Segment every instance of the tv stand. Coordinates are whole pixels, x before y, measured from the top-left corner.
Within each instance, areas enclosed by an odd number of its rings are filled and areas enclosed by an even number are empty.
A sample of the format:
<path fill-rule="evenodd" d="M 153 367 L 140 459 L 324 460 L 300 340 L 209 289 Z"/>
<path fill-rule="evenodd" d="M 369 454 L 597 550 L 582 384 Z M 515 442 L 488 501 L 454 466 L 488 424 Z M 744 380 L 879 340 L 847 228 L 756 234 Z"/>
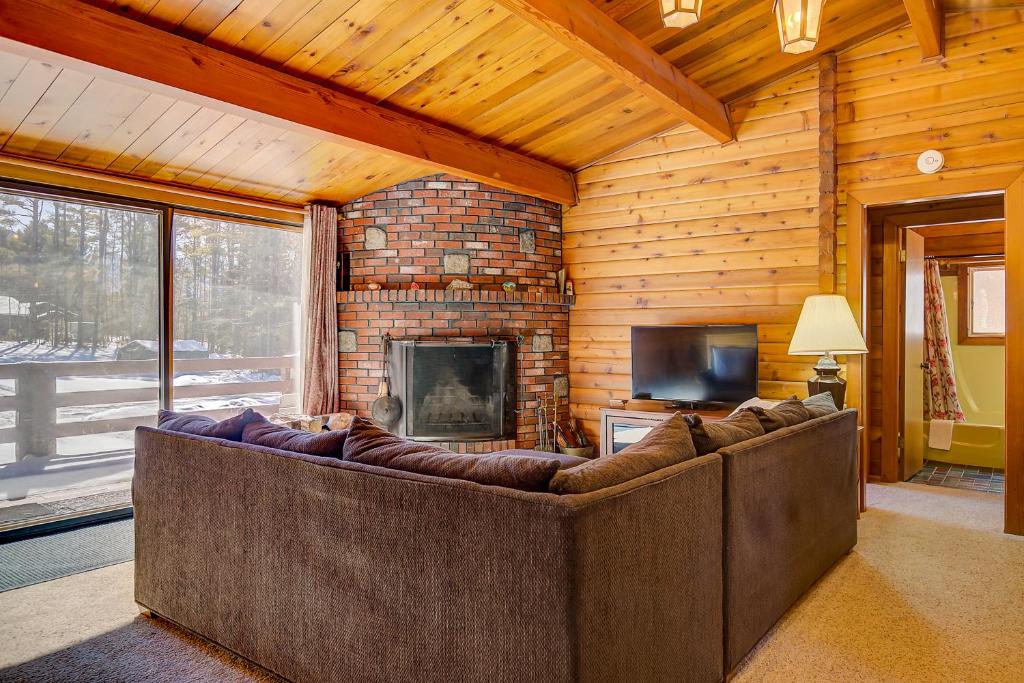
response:
<path fill-rule="evenodd" d="M 604 456 L 622 449 L 634 438 L 641 434 L 635 431 L 627 437 L 627 432 L 638 429 L 647 430 L 681 409 L 664 401 L 638 400 L 631 400 L 622 408 L 600 408 L 600 455 Z M 713 404 L 704 404 L 707 409 L 689 407 L 695 402 L 687 402 L 686 406 L 682 408 L 683 412 L 690 412 L 698 414 L 707 422 L 725 418 L 732 410 L 727 407 L 710 408 Z"/>
<path fill-rule="evenodd" d="M 719 411 L 725 408 L 723 405 L 718 403 L 699 401 L 679 400 L 677 401 L 670 401 L 665 404 L 667 408 L 675 410 L 684 410 L 696 412 L 701 411 Z"/>

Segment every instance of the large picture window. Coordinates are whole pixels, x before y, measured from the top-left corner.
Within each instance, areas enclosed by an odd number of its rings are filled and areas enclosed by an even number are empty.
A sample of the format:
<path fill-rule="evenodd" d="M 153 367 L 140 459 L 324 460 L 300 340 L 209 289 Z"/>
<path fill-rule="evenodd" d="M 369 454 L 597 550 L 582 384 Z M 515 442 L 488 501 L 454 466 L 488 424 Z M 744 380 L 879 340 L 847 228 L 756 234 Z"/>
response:
<path fill-rule="evenodd" d="M 267 413 L 296 408 L 294 372 L 298 343 L 301 253 L 301 233 L 217 218 L 177 213 L 174 220 L 174 285 L 173 290 L 174 338 L 174 409 L 180 411 L 200 411 L 212 417 L 225 417 L 237 413 L 238 408 L 253 407 Z"/>
<path fill-rule="evenodd" d="M 155 425 L 158 408 L 202 413 L 219 419 L 250 407 L 267 414 L 292 408 L 295 402 L 301 230 L 294 226 L 275 226 L 248 219 L 180 211 L 175 208 L 18 186 L 0 187 L 0 532 L 28 525 L 129 507 L 134 460 L 133 429 L 140 425 Z"/>

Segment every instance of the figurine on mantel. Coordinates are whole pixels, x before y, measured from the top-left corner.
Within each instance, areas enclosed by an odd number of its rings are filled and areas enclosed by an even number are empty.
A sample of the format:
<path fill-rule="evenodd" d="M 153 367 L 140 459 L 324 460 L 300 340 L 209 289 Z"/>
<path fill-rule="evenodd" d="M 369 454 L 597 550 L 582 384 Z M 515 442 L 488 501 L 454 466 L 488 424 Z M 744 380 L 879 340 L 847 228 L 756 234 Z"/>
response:
<path fill-rule="evenodd" d="M 366 285 L 368 291 L 377 291 L 381 290 L 381 285 L 375 282 L 371 282 Z"/>
<path fill-rule="evenodd" d="M 517 286 L 516 282 L 508 281 L 502 284 L 502 288 L 506 294 L 511 295 L 515 293 Z"/>
<path fill-rule="evenodd" d="M 474 287 L 471 283 L 465 280 L 458 279 L 454 279 L 447 285 L 446 290 L 450 291 L 465 290 L 470 290 Z"/>

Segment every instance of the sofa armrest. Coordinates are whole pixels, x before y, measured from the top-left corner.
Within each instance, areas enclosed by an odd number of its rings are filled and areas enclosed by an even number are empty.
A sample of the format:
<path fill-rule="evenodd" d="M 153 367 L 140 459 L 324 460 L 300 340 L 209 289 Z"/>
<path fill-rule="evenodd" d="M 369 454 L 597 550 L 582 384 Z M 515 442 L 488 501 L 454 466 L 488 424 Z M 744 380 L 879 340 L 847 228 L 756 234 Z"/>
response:
<path fill-rule="evenodd" d="M 572 498 L 594 496 L 579 512 L 574 523 L 574 579 L 577 584 L 575 618 L 580 644 L 580 681 L 722 681 L 722 461 L 716 453 L 655 472 L 623 485 Z"/>
<path fill-rule="evenodd" d="M 724 537 L 725 643 L 726 671 L 732 670 L 756 643 L 805 591 L 857 542 L 857 427 L 855 410 L 848 410 L 818 418 L 722 449 L 724 484 Z"/>

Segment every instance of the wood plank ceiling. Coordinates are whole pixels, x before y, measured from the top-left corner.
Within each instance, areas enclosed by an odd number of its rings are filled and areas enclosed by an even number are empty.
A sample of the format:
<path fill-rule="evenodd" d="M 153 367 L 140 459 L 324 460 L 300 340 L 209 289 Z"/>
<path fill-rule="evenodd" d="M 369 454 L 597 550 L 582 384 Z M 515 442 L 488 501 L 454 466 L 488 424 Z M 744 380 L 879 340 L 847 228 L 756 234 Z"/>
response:
<path fill-rule="evenodd" d="M 92 0 L 92 4 L 294 75 L 320 82 L 567 169 L 579 169 L 615 151 L 679 124 L 678 119 L 492 0 Z M 297 203 L 318 199 L 344 201 L 402 180 L 434 172 L 430 167 L 322 140 L 39 61 L 0 52 L 0 149 L 5 153 L 232 194 Z M 817 55 L 785 55 L 780 52 L 770 0 L 707 0 L 700 24 L 682 31 L 663 29 L 654 0 L 590 0 L 722 101 L 734 99 L 813 61 Z M 818 52 L 841 48 L 907 21 L 900 0 L 828 0 Z"/>

